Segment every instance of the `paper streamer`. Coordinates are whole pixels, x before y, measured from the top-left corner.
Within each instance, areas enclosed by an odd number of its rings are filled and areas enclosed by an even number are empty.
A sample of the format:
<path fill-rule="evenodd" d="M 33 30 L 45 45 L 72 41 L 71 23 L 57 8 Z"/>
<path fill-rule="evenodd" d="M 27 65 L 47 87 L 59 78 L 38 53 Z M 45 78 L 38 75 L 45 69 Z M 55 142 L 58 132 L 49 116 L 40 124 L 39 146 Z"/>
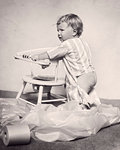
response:
<path fill-rule="evenodd" d="M 30 141 L 30 130 L 28 125 L 23 124 L 19 124 L 17 125 L 8 125 L 3 128 L 2 134 L 2 138 L 3 142 L 6 146 L 13 145 L 28 144 Z"/>

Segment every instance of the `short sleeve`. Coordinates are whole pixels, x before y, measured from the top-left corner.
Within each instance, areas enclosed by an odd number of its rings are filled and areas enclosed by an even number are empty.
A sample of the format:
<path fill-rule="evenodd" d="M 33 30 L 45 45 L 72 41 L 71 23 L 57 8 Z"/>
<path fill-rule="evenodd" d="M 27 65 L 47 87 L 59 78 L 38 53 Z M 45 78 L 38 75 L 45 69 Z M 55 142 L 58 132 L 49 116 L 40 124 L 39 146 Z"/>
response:
<path fill-rule="evenodd" d="M 49 57 L 51 60 L 64 57 L 67 53 L 68 53 L 69 49 L 66 43 L 67 42 L 64 42 L 60 44 L 61 45 L 57 47 L 47 51 L 47 53 Z"/>

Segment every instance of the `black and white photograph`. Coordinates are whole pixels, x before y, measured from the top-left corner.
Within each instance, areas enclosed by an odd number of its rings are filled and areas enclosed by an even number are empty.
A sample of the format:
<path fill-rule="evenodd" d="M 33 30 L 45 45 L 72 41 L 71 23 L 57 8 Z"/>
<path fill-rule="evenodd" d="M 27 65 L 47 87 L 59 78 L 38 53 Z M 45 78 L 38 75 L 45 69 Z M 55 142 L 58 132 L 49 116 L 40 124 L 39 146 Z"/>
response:
<path fill-rule="evenodd" d="M 120 150 L 120 64 L 120 0 L 0 0 L 0 150 Z"/>

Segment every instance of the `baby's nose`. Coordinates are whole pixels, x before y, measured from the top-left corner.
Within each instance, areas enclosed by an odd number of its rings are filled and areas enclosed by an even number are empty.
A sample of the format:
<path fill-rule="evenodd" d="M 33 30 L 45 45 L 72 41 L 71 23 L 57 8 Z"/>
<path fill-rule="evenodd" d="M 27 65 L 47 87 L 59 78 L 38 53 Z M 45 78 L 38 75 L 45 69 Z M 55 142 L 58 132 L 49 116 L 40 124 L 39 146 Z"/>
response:
<path fill-rule="evenodd" d="M 58 38 L 60 35 L 60 33 L 58 33 Z"/>
<path fill-rule="evenodd" d="M 58 34 L 59 35 L 61 35 L 61 31 L 59 29 Z"/>

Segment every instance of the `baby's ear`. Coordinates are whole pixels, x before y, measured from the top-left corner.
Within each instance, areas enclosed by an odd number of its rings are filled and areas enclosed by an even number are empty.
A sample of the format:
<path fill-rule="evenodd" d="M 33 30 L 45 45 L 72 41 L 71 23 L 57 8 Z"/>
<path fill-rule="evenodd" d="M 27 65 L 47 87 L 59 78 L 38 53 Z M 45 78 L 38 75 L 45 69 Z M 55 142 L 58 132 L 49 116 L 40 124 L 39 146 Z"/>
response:
<path fill-rule="evenodd" d="M 76 36 L 77 34 L 77 30 L 75 28 L 73 31 L 73 36 Z"/>

